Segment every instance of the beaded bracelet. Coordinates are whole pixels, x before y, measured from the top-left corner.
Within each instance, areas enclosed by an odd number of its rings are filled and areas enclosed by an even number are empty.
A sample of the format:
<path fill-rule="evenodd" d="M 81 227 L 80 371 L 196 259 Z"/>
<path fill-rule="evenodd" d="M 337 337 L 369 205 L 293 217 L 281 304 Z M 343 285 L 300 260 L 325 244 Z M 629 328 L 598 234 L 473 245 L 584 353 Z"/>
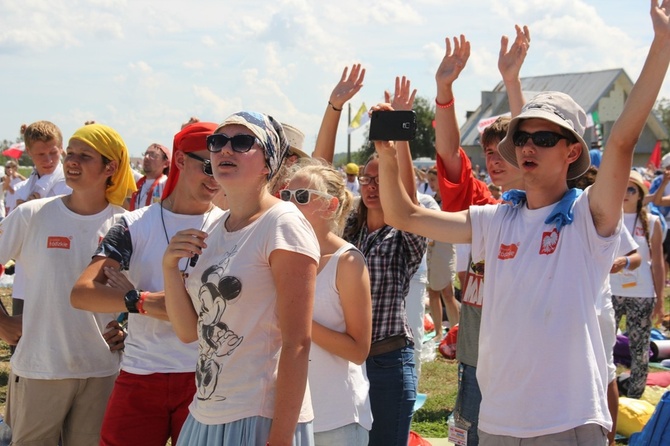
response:
<path fill-rule="evenodd" d="M 455 100 L 453 97 L 450 101 L 445 104 L 441 104 L 437 99 L 435 99 L 435 103 L 437 107 L 443 109 L 447 109 L 453 106 L 455 102 Z"/>

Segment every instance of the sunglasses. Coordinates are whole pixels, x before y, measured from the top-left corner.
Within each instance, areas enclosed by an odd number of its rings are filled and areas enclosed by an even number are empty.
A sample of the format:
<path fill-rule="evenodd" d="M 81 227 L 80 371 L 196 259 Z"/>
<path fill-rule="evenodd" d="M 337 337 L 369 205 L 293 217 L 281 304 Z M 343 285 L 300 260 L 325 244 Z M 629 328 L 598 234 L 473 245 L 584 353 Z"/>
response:
<path fill-rule="evenodd" d="M 527 142 L 530 138 L 536 147 L 548 148 L 554 147 L 561 139 L 567 139 L 567 137 L 561 134 L 549 131 L 540 131 L 532 133 L 521 131 L 516 131 L 513 135 L 512 141 L 515 147 L 523 147 Z"/>
<path fill-rule="evenodd" d="M 239 153 L 246 153 L 252 148 L 255 143 L 260 143 L 256 137 L 252 135 L 240 134 L 230 137 L 221 133 L 219 133 L 207 136 L 207 149 L 211 152 L 220 152 L 230 142 L 232 150 Z"/>
<path fill-rule="evenodd" d="M 184 152 L 185 155 L 195 160 L 199 161 L 203 163 L 202 169 L 204 174 L 208 176 L 213 176 L 213 174 L 211 162 L 209 159 L 205 159 L 193 153 L 189 152 Z"/>
<path fill-rule="evenodd" d="M 627 187 L 626 192 L 627 194 L 632 195 L 636 194 L 638 191 L 637 187 L 632 186 L 628 186 L 630 187 Z"/>
<path fill-rule="evenodd" d="M 314 195 L 330 199 L 332 196 L 326 193 L 311 189 L 306 189 L 302 188 L 297 190 L 284 189 L 280 191 L 280 198 L 284 201 L 290 201 L 293 196 L 295 198 L 295 202 L 301 205 L 306 205 L 311 200 L 311 196 Z"/>
<path fill-rule="evenodd" d="M 370 184 L 374 181 L 378 186 L 379 184 L 379 176 L 371 176 L 363 175 L 358 177 L 358 180 L 361 185 L 366 185 Z"/>

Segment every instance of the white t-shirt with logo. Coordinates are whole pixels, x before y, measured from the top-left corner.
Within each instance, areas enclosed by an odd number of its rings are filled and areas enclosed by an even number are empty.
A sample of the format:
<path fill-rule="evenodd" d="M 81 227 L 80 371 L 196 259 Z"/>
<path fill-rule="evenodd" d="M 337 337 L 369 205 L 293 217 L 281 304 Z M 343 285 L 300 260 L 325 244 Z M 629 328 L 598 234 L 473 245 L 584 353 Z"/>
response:
<path fill-rule="evenodd" d="M 588 189 L 574 202 L 574 222 L 557 232 L 554 224 L 543 223 L 555 205 L 532 210 L 523 205 L 517 208 L 506 205 L 472 206 L 470 210 L 472 225 L 472 257 L 474 263 L 484 260 L 486 265 L 486 279 L 483 283 L 486 302 L 482 309 L 477 376 L 482 394 L 479 428 L 490 434 L 527 438 L 561 432 L 589 423 L 599 424 L 609 431 L 612 424 L 606 400 L 607 376 L 607 361 L 597 317 L 601 289 L 609 273 L 619 241 L 619 229 L 611 237 L 603 238 L 597 234 L 589 208 Z"/>
<path fill-rule="evenodd" d="M 111 352 L 103 336 L 108 322 L 117 317 L 117 314 L 96 313 L 73 308 L 70 302 L 70 293 L 75 282 L 88 264 L 99 242 L 118 217 L 124 211 L 121 207 L 110 205 L 96 215 L 81 215 L 68 210 L 60 197 L 30 200 L 20 206 L 0 223 L 0 263 L 13 258 L 22 265 L 25 275 L 25 300 L 22 337 L 11 360 L 12 371 L 22 377 L 36 379 L 56 379 L 102 377 L 113 375 L 119 371 L 119 352 Z"/>

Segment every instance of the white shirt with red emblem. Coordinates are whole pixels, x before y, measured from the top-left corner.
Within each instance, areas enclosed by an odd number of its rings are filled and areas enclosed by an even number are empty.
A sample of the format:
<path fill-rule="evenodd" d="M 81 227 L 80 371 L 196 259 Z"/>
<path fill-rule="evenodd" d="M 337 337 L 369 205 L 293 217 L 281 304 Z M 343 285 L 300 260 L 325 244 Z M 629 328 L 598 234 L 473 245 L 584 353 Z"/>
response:
<path fill-rule="evenodd" d="M 0 263 L 13 258 L 23 266 L 26 279 L 22 337 L 11 360 L 12 372 L 19 376 L 34 379 L 55 379 L 105 377 L 118 373 L 120 358 L 119 352 L 111 352 L 103 336 L 107 323 L 116 318 L 117 314 L 97 313 L 75 309 L 70 303 L 70 293 L 75 282 L 88 264 L 99 242 L 124 209 L 118 206 L 109 205 L 102 211 L 93 215 L 82 215 L 74 213 L 64 205 L 60 196 L 29 201 L 18 207 L 0 223 Z"/>
<path fill-rule="evenodd" d="M 508 205 L 471 206 L 473 262 L 485 261 L 484 295 L 487 301 L 482 310 L 477 376 L 482 395 L 479 429 L 491 434 L 527 438 L 561 432 L 589 423 L 599 424 L 609 430 L 612 424 L 606 401 L 607 361 L 597 317 L 601 290 L 610 270 L 619 241 L 619 231 L 606 239 L 597 234 L 589 208 L 588 189 L 574 203 L 574 221 L 557 232 L 554 224 L 543 223 L 555 205 L 531 210 L 524 205 L 514 208 Z"/>

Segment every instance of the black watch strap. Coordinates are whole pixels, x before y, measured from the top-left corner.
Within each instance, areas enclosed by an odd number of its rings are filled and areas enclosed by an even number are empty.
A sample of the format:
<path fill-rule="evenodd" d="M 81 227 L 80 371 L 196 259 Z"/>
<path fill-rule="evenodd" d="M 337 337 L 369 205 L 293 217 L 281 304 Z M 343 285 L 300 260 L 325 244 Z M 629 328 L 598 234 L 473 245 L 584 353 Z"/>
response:
<path fill-rule="evenodd" d="M 140 291 L 134 289 L 129 291 L 125 294 L 124 299 L 125 305 L 128 313 L 140 313 L 137 307 L 137 303 L 140 299 Z"/>

